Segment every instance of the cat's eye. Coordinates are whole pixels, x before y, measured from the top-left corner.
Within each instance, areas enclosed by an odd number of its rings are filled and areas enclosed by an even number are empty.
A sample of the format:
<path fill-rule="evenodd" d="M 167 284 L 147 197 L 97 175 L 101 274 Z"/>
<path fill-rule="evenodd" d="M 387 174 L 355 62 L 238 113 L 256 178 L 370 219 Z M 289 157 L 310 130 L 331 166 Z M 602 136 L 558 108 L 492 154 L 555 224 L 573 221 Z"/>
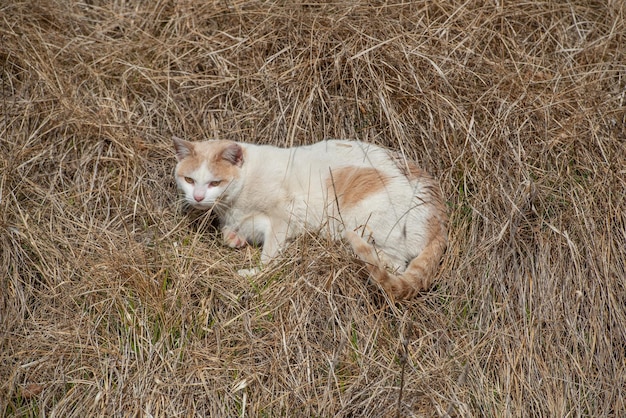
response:
<path fill-rule="evenodd" d="M 185 182 L 187 182 L 189 184 L 194 184 L 195 182 L 193 178 L 189 177 L 184 177 Z"/>
<path fill-rule="evenodd" d="M 215 187 L 219 186 L 222 182 L 222 180 L 214 180 L 216 181 L 211 181 L 209 184 L 210 187 Z"/>

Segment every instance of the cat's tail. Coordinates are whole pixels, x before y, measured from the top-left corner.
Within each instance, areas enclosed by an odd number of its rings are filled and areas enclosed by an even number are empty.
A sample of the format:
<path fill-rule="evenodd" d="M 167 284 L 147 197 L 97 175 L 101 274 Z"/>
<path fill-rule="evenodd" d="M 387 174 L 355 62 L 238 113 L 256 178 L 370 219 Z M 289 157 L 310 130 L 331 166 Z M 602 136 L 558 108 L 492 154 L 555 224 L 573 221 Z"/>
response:
<path fill-rule="evenodd" d="M 420 292 L 428 289 L 432 284 L 447 244 L 447 230 L 443 222 L 439 220 L 430 232 L 429 241 L 423 251 L 415 258 L 411 260 L 406 270 L 400 274 L 390 273 L 381 262 L 373 246 L 358 234 L 352 231 L 345 231 L 344 236 L 351 245 L 356 254 L 364 261 L 367 269 L 374 280 L 380 284 L 391 297 L 397 300 L 410 299 Z"/>

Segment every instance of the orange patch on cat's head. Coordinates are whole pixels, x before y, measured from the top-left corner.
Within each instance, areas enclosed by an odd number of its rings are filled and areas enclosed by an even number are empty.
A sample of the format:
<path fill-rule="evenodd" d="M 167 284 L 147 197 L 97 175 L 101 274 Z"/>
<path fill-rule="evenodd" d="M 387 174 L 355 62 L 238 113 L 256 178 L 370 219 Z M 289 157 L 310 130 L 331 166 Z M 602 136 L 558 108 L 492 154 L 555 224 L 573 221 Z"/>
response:
<path fill-rule="evenodd" d="M 205 157 L 211 171 L 217 176 L 226 179 L 230 179 L 239 177 L 240 168 L 244 162 L 244 149 L 238 143 L 230 141 L 210 141 L 201 144 L 208 144 L 206 147 Z"/>
<path fill-rule="evenodd" d="M 358 167 L 350 166 L 331 171 L 333 172 L 326 181 L 329 192 L 334 196 L 341 207 L 347 208 L 352 207 L 367 197 L 383 189 L 387 183 L 388 177 L 373 167 Z"/>
<path fill-rule="evenodd" d="M 216 140 L 197 142 L 189 142 L 178 138 L 174 138 L 174 143 L 178 162 L 176 170 L 178 175 L 184 175 L 192 172 L 199 168 L 205 162 L 212 174 L 223 179 L 231 179 L 239 176 L 239 168 L 243 165 L 245 158 L 245 150 L 238 143 L 230 141 Z"/>

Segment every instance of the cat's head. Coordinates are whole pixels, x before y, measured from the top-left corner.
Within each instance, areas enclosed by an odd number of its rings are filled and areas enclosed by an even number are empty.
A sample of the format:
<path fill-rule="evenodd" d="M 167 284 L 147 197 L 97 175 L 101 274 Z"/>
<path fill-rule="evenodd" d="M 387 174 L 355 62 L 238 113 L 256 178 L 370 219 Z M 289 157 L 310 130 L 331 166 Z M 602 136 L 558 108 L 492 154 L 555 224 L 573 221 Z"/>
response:
<path fill-rule="evenodd" d="M 240 170 L 244 162 L 244 150 L 239 144 L 229 141 L 214 140 L 198 142 L 190 142 L 174 137 L 174 145 L 178 162 L 175 171 L 176 181 L 179 187 L 184 193 L 185 200 L 192 206 L 199 209 L 209 209 L 218 201 L 227 201 L 239 188 L 238 180 L 240 176 Z"/>

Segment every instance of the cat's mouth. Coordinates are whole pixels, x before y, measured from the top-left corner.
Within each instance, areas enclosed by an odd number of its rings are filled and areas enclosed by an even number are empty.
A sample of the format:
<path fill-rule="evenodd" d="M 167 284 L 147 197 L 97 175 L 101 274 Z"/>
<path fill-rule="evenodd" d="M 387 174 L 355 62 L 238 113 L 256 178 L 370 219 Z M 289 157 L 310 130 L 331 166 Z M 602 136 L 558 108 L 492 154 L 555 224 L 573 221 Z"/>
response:
<path fill-rule="evenodd" d="M 189 202 L 190 206 L 194 208 L 195 209 L 203 210 L 207 210 L 212 208 L 215 206 L 215 202 L 197 202 L 193 201 L 195 202 Z"/>
<path fill-rule="evenodd" d="M 198 202 L 194 200 L 187 200 L 187 204 L 194 209 L 199 210 L 205 210 L 203 211 L 210 210 L 222 206 L 220 201 L 219 200 L 211 201 L 202 201 Z"/>

